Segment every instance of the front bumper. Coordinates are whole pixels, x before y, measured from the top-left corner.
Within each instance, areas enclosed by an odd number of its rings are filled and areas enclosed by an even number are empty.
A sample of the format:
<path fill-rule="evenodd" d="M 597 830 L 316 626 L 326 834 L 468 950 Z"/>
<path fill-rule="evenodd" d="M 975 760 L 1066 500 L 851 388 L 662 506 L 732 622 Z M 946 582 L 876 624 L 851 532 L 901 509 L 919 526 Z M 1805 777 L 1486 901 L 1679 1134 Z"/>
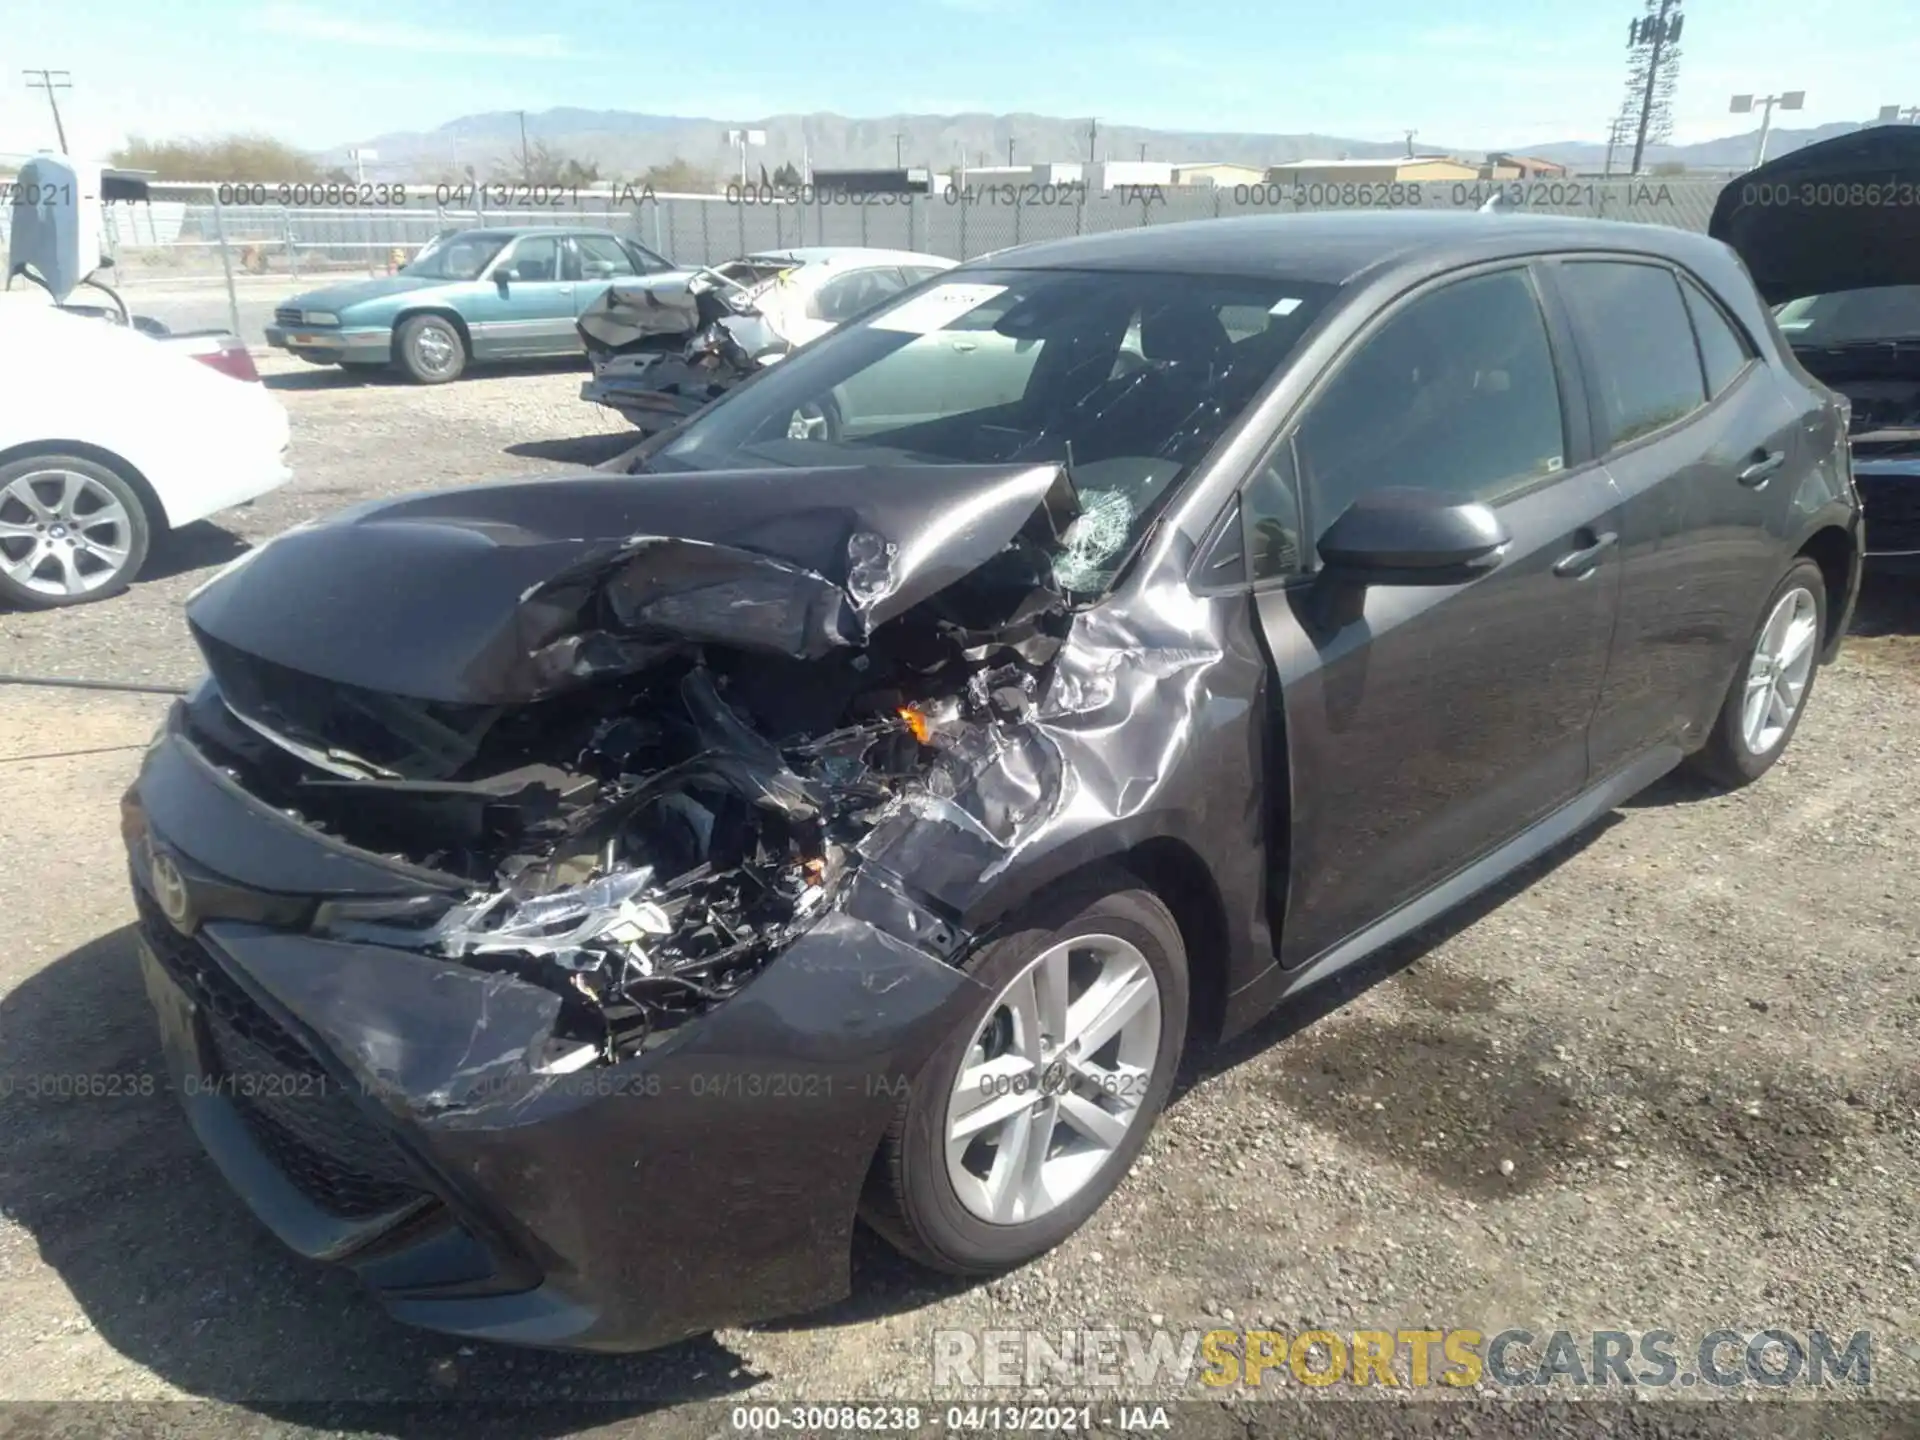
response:
<path fill-rule="evenodd" d="M 640 1350 L 715 1328 L 811 1309 L 846 1295 L 854 1210 L 881 1134 L 926 1054 L 984 995 L 956 968 L 846 907 L 801 937 L 731 1000 L 669 1032 L 636 1059 L 565 1076 L 531 1074 L 525 1056 L 558 1004 L 538 986 L 407 951 L 321 939 L 302 929 L 317 895 L 399 893 L 418 887 L 360 851 L 347 854 L 236 787 L 180 733 L 176 709 L 128 796 L 124 820 L 141 917 L 143 967 L 172 1073 L 193 1127 L 219 1169 L 268 1227 L 300 1254 L 351 1266 L 400 1320 L 465 1336 L 572 1349 Z M 189 934 L 168 919 L 157 890 L 188 917 Z"/>
<path fill-rule="evenodd" d="M 1866 556 L 1878 569 L 1920 567 L 1920 459 L 1872 459 L 1855 457 L 1852 467 L 1857 489 L 1860 493 L 1866 528 Z"/>
<path fill-rule="evenodd" d="M 392 353 L 392 332 L 384 328 L 347 329 L 333 330 L 310 328 L 296 329 L 273 325 L 265 327 L 265 338 L 270 347 L 285 350 L 302 359 L 321 364 L 355 361 L 370 363 L 390 361 Z"/>

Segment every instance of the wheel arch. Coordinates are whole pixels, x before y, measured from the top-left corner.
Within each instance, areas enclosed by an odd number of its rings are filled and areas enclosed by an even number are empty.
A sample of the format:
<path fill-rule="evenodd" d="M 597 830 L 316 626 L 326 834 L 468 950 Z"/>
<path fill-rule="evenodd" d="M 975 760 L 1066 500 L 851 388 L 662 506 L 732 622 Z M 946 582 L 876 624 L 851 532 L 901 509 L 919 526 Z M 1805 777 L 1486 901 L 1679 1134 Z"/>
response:
<path fill-rule="evenodd" d="M 1850 613 L 1850 601 L 1861 557 L 1852 536 L 1843 526 L 1826 525 L 1812 533 L 1796 551 L 1796 558 L 1809 558 L 1820 568 L 1825 582 L 1827 633 L 1822 637 L 1823 659 L 1831 660 L 1844 636 Z"/>
<path fill-rule="evenodd" d="M 137 467 L 115 452 L 85 441 L 65 439 L 46 439 L 23 442 L 0 450 L 0 467 L 18 460 L 42 456 L 68 455 L 87 460 L 113 472 L 126 482 L 139 499 L 148 524 L 150 543 L 168 532 L 172 526 L 164 505 L 155 489 Z"/>
<path fill-rule="evenodd" d="M 1227 998 L 1233 988 L 1232 955 L 1227 908 L 1212 873 L 1198 851 L 1185 839 L 1165 833 L 1127 841 L 1117 834 L 1109 837 L 1112 843 L 1078 853 L 1062 866 L 1047 866 L 1016 894 L 999 893 L 992 917 L 975 928 L 975 944 L 984 942 L 1041 894 L 1067 886 L 1097 872 L 1123 871 L 1164 903 L 1177 923 L 1185 950 L 1190 989 L 1188 1042 L 1211 1044 L 1223 1033 Z"/>

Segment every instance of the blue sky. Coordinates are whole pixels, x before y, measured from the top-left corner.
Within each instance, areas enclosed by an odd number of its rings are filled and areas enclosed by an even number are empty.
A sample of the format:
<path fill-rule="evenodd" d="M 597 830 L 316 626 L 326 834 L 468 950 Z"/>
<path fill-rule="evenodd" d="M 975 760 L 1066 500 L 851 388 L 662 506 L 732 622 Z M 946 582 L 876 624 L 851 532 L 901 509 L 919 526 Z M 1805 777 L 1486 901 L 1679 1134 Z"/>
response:
<path fill-rule="evenodd" d="M 0 154 L 54 144 L 44 95 L 23 85 L 19 65 L 69 69 L 74 87 L 61 96 L 75 148 L 111 145 L 130 130 L 158 136 L 258 129 L 314 149 L 394 129 L 426 129 L 466 112 L 573 105 L 732 119 L 815 109 L 857 115 L 1019 110 L 1172 128 L 1303 132 L 1390 140 L 1417 126 L 1421 143 L 1470 147 L 1601 137 L 1623 85 L 1625 33 L 1638 1 L 1540 0 L 1523 8 L 1466 0 L 1376 0 L 1280 8 L 1244 0 L 1112 0 L 1070 7 L 1059 0 L 807 0 L 706 6 L 481 0 L 106 0 L 11 0 L 9 64 L 0 75 Z M 1869 119 L 1881 104 L 1920 104 L 1920 35 L 1909 0 L 1689 0 L 1675 135 L 1683 142 L 1748 130 L 1749 120 L 1725 113 L 1732 92 L 1806 89 L 1807 110 L 1783 124 Z"/>

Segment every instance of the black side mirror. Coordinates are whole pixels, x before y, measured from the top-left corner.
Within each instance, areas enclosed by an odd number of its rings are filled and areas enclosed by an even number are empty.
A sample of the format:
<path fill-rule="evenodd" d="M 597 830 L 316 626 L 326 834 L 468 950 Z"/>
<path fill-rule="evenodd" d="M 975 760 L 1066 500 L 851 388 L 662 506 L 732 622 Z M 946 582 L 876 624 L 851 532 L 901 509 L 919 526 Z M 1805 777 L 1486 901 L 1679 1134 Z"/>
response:
<path fill-rule="evenodd" d="M 1460 581 L 1462 572 L 1482 569 L 1494 562 L 1511 538 L 1495 512 L 1487 505 L 1415 488 L 1386 488 L 1364 493 L 1344 511 L 1322 537 L 1317 549 L 1329 572 L 1363 582 L 1445 584 Z"/>

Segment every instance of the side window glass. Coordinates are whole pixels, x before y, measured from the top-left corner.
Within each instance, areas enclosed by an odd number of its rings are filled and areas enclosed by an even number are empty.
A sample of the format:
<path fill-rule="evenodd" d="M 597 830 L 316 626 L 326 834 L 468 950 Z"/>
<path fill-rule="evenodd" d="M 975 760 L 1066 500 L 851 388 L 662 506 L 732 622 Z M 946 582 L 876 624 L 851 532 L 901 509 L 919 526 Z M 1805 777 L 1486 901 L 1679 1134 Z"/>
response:
<path fill-rule="evenodd" d="M 559 248 L 556 239 L 545 237 L 533 237 L 520 240 L 507 263 L 521 282 L 554 281 L 559 276 L 558 263 Z"/>
<path fill-rule="evenodd" d="M 584 279 L 606 279 L 630 276 L 636 272 L 626 252 L 612 239 L 600 236 L 584 235 L 576 237 Z"/>
<path fill-rule="evenodd" d="M 1291 576 L 1301 570 L 1300 513 L 1297 495 L 1284 462 L 1284 452 L 1278 452 L 1260 467 L 1242 490 L 1240 508 L 1250 577 L 1256 581 Z"/>
<path fill-rule="evenodd" d="M 1745 340 L 1727 319 L 1719 307 L 1693 282 L 1683 279 L 1682 288 L 1686 304 L 1699 344 L 1701 358 L 1706 377 L 1709 397 L 1716 397 L 1728 388 L 1752 357 L 1752 352 Z"/>
<path fill-rule="evenodd" d="M 871 309 L 905 288 L 904 278 L 897 270 L 874 269 L 853 272 L 824 284 L 815 295 L 809 309 L 811 318 L 844 323 Z"/>
<path fill-rule="evenodd" d="M 1464 499 L 1495 501 L 1565 467 L 1564 422 L 1548 332 L 1534 290 L 1524 270 L 1512 269 L 1453 282 L 1413 300 L 1364 341 L 1312 403 L 1294 438 L 1299 471 L 1312 511 L 1315 540 L 1360 494 L 1387 487 L 1427 488 Z"/>
<path fill-rule="evenodd" d="M 1693 333 L 1675 275 L 1664 267 L 1633 263 L 1578 261 L 1561 265 L 1559 275 L 1570 307 L 1592 351 L 1602 414 L 1603 442 L 1617 447 L 1671 424 L 1705 404 L 1706 393 Z"/>

